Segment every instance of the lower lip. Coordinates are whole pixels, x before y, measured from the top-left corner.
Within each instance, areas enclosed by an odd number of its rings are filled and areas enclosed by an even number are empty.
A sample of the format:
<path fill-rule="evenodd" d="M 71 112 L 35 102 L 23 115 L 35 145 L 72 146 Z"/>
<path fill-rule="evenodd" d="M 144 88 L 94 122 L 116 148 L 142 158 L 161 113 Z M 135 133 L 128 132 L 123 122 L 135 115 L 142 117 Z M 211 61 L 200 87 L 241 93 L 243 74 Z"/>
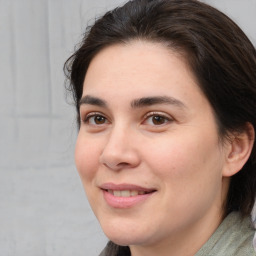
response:
<path fill-rule="evenodd" d="M 117 197 L 105 190 L 103 190 L 103 194 L 104 198 L 108 204 L 110 206 L 114 208 L 129 208 L 134 206 L 148 199 L 154 193 L 151 193 L 140 195 L 128 197 Z"/>

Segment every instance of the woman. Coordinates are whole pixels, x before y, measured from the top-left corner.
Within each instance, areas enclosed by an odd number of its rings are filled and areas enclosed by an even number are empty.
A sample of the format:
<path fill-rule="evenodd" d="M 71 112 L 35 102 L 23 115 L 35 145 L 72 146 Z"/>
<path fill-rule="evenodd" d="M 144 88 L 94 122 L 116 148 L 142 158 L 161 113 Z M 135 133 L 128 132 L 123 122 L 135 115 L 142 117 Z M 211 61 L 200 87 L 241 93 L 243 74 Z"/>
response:
<path fill-rule="evenodd" d="M 79 130 L 75 155 L 76 165 L 92 208 L 110 242 L 100 255 L 130 255 L 134 256 L 147 255 L 203 256 L 208 255 L 255 255 L 252 243 L 254 231 L 249 217 L 255 201 L 256 175 L 255 127 L 256 123 L 256 55 L 255 48 L 238 26 L 222 13 L 207 5 L 195 0 L 135 0 L 128 3 L 107 13 L 88 30 L 80 47 L 66 63 L 65 67 L 77 109 Z"/>

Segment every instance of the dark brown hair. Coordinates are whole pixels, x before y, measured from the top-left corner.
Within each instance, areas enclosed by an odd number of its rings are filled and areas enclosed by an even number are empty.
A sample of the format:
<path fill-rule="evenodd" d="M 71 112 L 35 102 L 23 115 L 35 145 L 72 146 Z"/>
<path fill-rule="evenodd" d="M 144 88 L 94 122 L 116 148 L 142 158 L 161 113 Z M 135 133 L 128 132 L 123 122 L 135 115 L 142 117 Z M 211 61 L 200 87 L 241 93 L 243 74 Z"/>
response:
<path fill-rule="evenodd" d="M 80 46 L 64 65 L 65 73 L 70 82 L 68 89 L 72 92 L 78 115 L 78 125 L 80 125 L 79 104 L 83 89 L 83 82 L 90 62 L 100 50 L 110 45 L 127 42 L 138 39 L 153 42 L 162 43 L 171 49 L 184 55 L 191 69 L 198 81 L 199 86 L 214 110 L 219 130 L 220 137 L 225 137 L 230 132 L 240 132 L 244 130 L 247 122 L 251 123 L 255 130 L 256 124 L 256 53 L 255 48 L 240 28 L 229 18 L 221 12 L 210 6 L 195 0 L 136 0 L 128 2 L 123 6 L 108 12 L 94 23 L 93 27 L 88 27 Z M 254 145 L 251 156 L 241 171 L 232 177 L 225 207 L 226 214 L 232 211 L 240 211 L 244 217 L 251 213 L 255 201 L 256 183 L 256 150 Z"/>

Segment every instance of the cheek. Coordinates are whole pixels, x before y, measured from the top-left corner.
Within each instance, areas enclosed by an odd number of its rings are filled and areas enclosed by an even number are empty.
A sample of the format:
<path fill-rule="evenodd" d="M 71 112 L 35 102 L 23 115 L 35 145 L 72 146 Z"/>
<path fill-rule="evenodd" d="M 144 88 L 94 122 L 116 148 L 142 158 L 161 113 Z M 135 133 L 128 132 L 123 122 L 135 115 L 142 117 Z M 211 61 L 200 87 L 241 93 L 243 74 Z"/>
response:
<path fill-rule="evenodd" d="M 190 178 L 196 177 L 196 178 L 208 175 L 207 172 L 211 172 L 210 175 L 214 175 L 212 170 L 219 169 L 218 167 L 222 162 L 217 136 L 209 136 L 190 132 L 188 137 L 183 132 L 183 135 L 170 137 L 158 142 L 152 143 L 154 147 L 147 145 L 148 159 L 151 160 L 149 164 L 156 173 L 163 178 L 169 177 L 171 179 L 180 179 L 184 182 L 189 181 Z"/>
<path fill-rule="evenodd" d="M 186 209 L 190 209 L 191 218 L 193 219 L 197 218 L 200 214 L 210 208 L 213 203 L 214 203 L 221 185 L 221 154 L 218 146 L 213 138 L 197 139 L 193 136 L 186 139 L 184 135 L 182 138 L 173 138 L 172 143 L 161 143 L 158 148 L 156 143 L 155 145 L 158 150 L 148 150 L 150 162 L 148 164 L 156 177 L 161 181 L 161 195 L 163 199 L 159 204 L 159 208 L 166 209 L 166 212 L 171 212 L 175 215 L 180 216 L 179 220 L 186 217 L 187 212 Z"/>
<path fill-rule="evenodd" d="M 86 139 L 81 135 L 79 133 L 77 140 L 75 150 L 75 160 L 76 166 L 83 183 L 91 181 L 95 175 L 97 168 L 98 161 L 99 157 L 98 148 L 90 139 Z"/>
<path fill-rule="evenodd" d="M 99 149 L 98 145 L 88 138 L 80 134 L 79 134 L 77 139 L 75 151 L 75 159 L 76 167 L 77 169 L 85 191 L 87 198 L 91 206 L 93 211 L 95 211 L 95 215 L 97 216 L 96 211 L 97 213 L 97 206 L 101 204 L 98 201 L 98 195 L 95 191 L 95 178 L 97 174 L 99 159 Z"/>

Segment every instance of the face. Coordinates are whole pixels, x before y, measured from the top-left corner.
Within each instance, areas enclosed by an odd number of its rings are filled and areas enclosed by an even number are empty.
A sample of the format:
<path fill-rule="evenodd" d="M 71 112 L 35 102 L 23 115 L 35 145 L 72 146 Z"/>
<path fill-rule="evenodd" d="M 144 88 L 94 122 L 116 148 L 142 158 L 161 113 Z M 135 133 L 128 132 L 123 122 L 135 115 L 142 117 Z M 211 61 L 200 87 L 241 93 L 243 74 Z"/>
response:
<path fill-rule="evenodd" d="M 105 233 L 112 241 L 124 245 L 150 245 L 160 243 L 166 240 L 184 238 L 184 234 L 193 234 L 193 229 L 202 235 L 198 230 L 209 230 L 209 223 L 218 225 L 223 201 L 223 192 L 222 171 L 225 165 L 223 147 L 220 143 L 216 123 L 212 109 L 209 103 L 198 87 L 196 80 L 182 57 L 161 45 L 147 42 L 132 42 L 125 45 L 115 45 L 104 49 L 92 60 L 85 78 L 80 108 L 81 118 L 81 125 L 77 140 L 75 156 L 77 168 L 86 192 L 89 202 Z"/>

